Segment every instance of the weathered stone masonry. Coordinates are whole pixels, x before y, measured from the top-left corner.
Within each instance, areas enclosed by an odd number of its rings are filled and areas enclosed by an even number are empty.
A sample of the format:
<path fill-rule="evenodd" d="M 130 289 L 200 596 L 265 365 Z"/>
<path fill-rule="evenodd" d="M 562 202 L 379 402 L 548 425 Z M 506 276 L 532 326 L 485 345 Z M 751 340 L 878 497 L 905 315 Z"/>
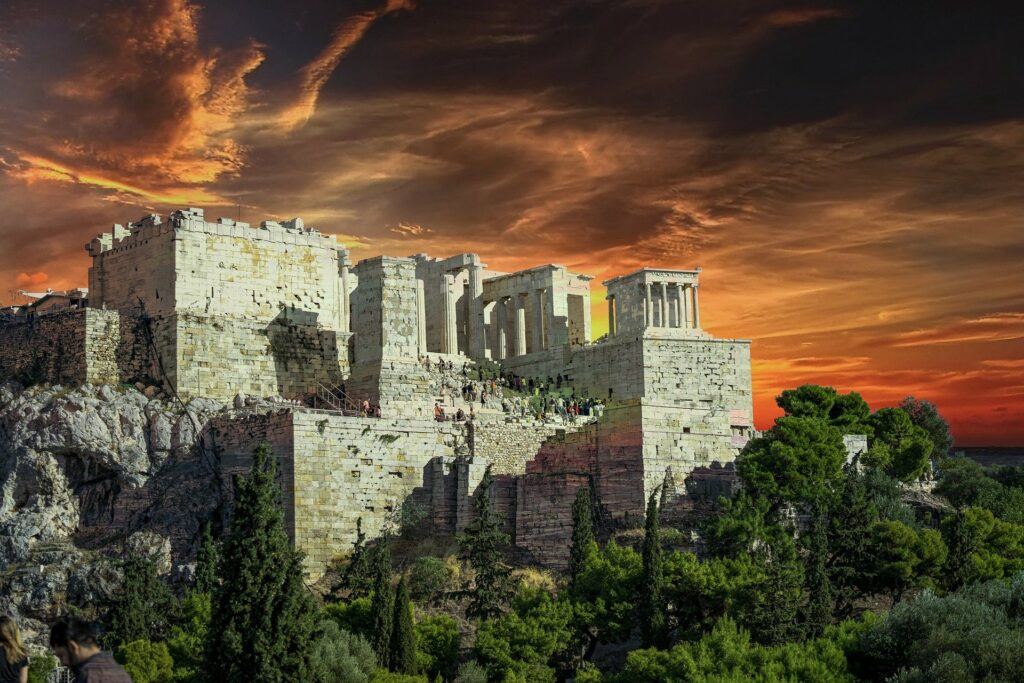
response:
<path fill-rule="evenodd" d="M 721 472 L 753 433 L 749 341 L 716 339 L 701 328 L 697 270 L 644 269 L 607 281 L 610 333 L 597 343 L 591 341 L 589 278 L 553 263 L 509 274 L 488 270 L 477 254 L 458 254 L 444 259 L 379 257 L 351 264 L 347 248 L 300 221 L 265 221 L 257 228 L 228 219 L 207 222 L 201 209 L 188 209 L 115 227 L 90 242 L 89 308 L 0 325 L 0 375 L 61 384 L 154 381 L 187 400 L 200 397 L 229 401 L 241 394 L 302 399 L 325 391 L 381 406 L 382 419 L 294 407 L 256 416 L 221 414 L 208 425 L 226 486 L 249 466 L 254 447 L 266 441 L 277 455 L 287 526 L 313 577 L 351 546 L 358 518 L 371 536 L 393 523 L 403 505 L 427 511 L 428 525 L 437 531 L 455 532 L 471 520 L 473 498 L 488 465 L 497 478 L 491 495 L 518 547 L 542 563 L 565 565 L 573 499 L 579 486 L 591 486 L 607 524 L 639 524 L 647 495 L 668 481 L 667 500 L 686 498 L 691 472 Z M 523 377 L 562 377 L 577 393 L 603 401 L 603 417 L 583 424 L 554 424 L 482 410 L 473 423 L 431 420 L 439 386 L 422 361 L 426 354 L 459 368 L 490 360 Z"/>

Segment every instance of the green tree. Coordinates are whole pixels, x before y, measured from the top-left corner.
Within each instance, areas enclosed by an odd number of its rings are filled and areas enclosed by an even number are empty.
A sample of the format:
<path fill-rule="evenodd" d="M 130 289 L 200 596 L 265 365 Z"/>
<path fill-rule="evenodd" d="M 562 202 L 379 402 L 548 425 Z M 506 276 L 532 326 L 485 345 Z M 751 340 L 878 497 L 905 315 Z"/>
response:
<path fill-rule="evenodd" d="M 380 541 L 376 549 L 374 560 L 374 585 L 371 606 L 372 622 L 372 643 L 381 667 L 388 667 L 391 661 L 391 642 L 392 638 L 395 597 L 392 586 L 390 544 L 389 538 L 385 536 Z"/>
<path fill-rule="evenodd" d="M 819 501 L 811 510 L 809 527 L 804 537 L 805 553 L 804 585 L 807 596 L 807 602 L 803 611 L 804 628 L 808 637 L 820 637 L 831 622 L 835 601 L 834 593 L 828 571 L 829 558 L 828 537 L 828 517 L 825 505 Z"/>
<path fill-rule="evenodd" d="M 913 481 L 927 470 L 933 447 L 930 437 L 924 429 L 913 424 L 908 414 L 900 408 L 882 408 L 871 415 L 870 422 L 874 435 L 868 452 L 864 458 L 864 463 L 878 468 L 905 482 Z"/>
<path fill-rule="evenodd" d="M 443 614 L 425 617 L 415 624 L 418 668 L 433 679 L 439 676 L 446 680 L 453 678 L 459 663 L 460 634 L 458 624 L 451 616 Z"/>
<path fill-rule="evenodd" d="M 765 545 L 754 552 L 752 557 L 765 576 L 762 582 L 749 585 L 742 600 L 745 605 L 744 625 L 758 642 L 768 645 L 776 645 L 793 639 L 799 634 L 797 625 L 799 610 L 803 597 L 803 568 L 797 556 L 795 544 L 788 535 L 772 546 Z"/>
<path fill-rule="evenodd" d="M 574 581 L 584 565 L 588 554 L 596 548 L 593 521 L 593 509 L 589 484 L 577 489 L 572 511 L 573 517 L 573 525 L 572 542 L 568 567 L 570 579 Z"/>
<path fill-rule="evenodd" d="M 109 616 L 110 630 L 110 646 L 114 648 L 129 642 L 148 639 L 161 640 L 167 635 L 176 607 L 176 602 L 170 588 L 158 577 L 155 562 L 139 555 L 131 555 L 121 565 L 124 579 L 120 590 L 117 594 Z"/>
<path fill-rule="evenodd" d="M 516 597 L 509 612 L 495 619 L 481 622 L 475 648 L 480 661 L 485 664 L 497 681 L 509 676 L 517 676 L 529 681 L 555 681 L 555 672 L 551 665 L 556 658 L 572 641 L 573 606 L 566 600 L 554 598 L 544 589 L 522 589 Z"/>
<path fill-rule="evenodd" d="M 28 683 L 49 683 L 51 674 L 58 665 L 57 658 L 47 653 L 41 655 L 37 655 L 30 657 L 30 661 L 28 675 Z"/>
<path fill-rule="evenodd" d="M 134 683 L 174 683 L 174 663 L 170 655 L 166 644 L 162 642 L 153 642 L 143 639 L 139 639 L 120 645 L 116 653 L 118 661 L 122 663 Z"/>
<path fill-rule="evenodd" d="M 234 507 L 229 532 L 224 541 L 207 650 L 206 671 L 210 678 L 228 683 L 239 681 L 265 681 L 270 683 L 305 679 L 313 638 L 315 605 L 303 582 L 301 555 L 292 548 L 284 530 L 275 463 L 268 444 L 256 448 L 250 473 L 237 483 Z"/>
<path fill-rule="evenodd" d="M 709 554 L 716 557 L 737 557 L 748 554 L 763 544 L 774 544 L 790 531 L 782 528 L 774 519 L 770 501 L 752 496 L 746 490 L 741 490 L 730 499 L 722 498 L 718 501 L 718 514 L 714 515 L 700 527 Z"/>
<path fill-rule="evenodd" d="M 933 586 L 940 569 L 945 564 L 947 551 L 939 533 L 930 529 L 919 532 L 900 522 L 889 520 L 880 520 L 873 525 L 871 531 L 871 544 L 875 567 L 870 578 L 875 592 L 889 594 L 894 604 L 900 601 L 905 591 L 911 588 Z"/>
<path fill-rule="evenodd" d="M 650 493 L 646 512 L 645 531 L 643 546 L 643 569 L 640 588 L 640 624 L 643 641 L 646 646 L 663 646 L 667 639 L 667 618 L 664 597 L 664 581 L 663 552 L 661 544 L 658 496 L 660 492 L 656 489 Z"/>
<path fill-rule="evenodd" d="M 927 434 L 933 446 L 932 452 L 933 456 L 945 457 L 953 446 L 953 439 L 949 425 L 939 412 L 936 406 L 931 402 L 908 395 L 900 404 L 900 408 L 907 414 L 914 425 L 923 429 Z"/>
<path fill-rule="evenodd" d="M 636 598 L 640 589 L 643 567 L 641 556 L 631 548 L 620 546 L 611 540 L 603 549 L 596 549 L 585 558 L 584 564 L 571 587 L 571 592 L 575 607 L 577 629 L 585 638 L 586 658 L 589 658 L 598 642 L 616 642 L 628 639 L 634 627 L 636 614 Z"/>
<path fill-rule="evenodd" d="M 776 397 L 776 403 L 788 416 L 797 417 L 814 418 L 828 420 L 838 395 L 834 388 L 807 384 L 796 388 L 782 391 L 780 395 Z"/>
<path fill-rule="evenodd" d="M 425 556 L 416 558 L 410 570 L 409 582 L 411 598 L 419 602 L 428 602 L 435 601 L 445 596 L 450 587 L 453 576 L 452 570 L 444 560 L 437 557 Z"/>
<path fill-rule="evenodd" d="M 785 502 L 796 503 L 813 500 L 824 491 L 829 491 L 841 481 L 846 452 L 840 431 L 820 418 L 785 416 L 776 420 L 775 425 L 761 437 L 751 440 L 737 459 L 737 473 L 752 496 L 767 498 L 776 510 Z"/>
<path fill-rule="evenodd" d="M 197 553 L 194 589 L 203 593 L 212 594 L 216 586 L 218 573 L 218 565 L 220 553 L 219 548 L 212 536 L 212 530 L 210 522 L 206 522 L 203 526 L 201 540 Z"/>
<path fill-rule="evenodd" d="M 725 682 L 751 681 L 761 683 L 773 683 L 777 681 L 818 681 L 835 683 L 855 680 L 847 671 L 847 663 L 842 647 L 830 637 L 799 643 L 791 643 L 768 647 L 753 642 L 749 633 L 727 618 L 717 623 L 711 632 L 695 642 L 684 642 L 668 650 L 641 649 L 630 652 L 622 673 L 611 680 L 623 683 L 660 683 L 664 681 Z"/>
<path fill-rule="evenodd" d="M 971 574 L 971 558 L 977 550 L 977 540 L 964 510 L 957 510 L 944 521 L 943 529 L 946 533 L 946 539 L 949 550 L 945 572 L 945 585 L 950 590 L 956 590 L 966 584 Z"/>
<path fill-rule="evenodd" d="M 855 602 L 870 590 L 870 577 L 874 564 L 870 542 L 872 525 L 878 520 L 878 511 L 870 497 L 864 474 L 854 462 L 845 467 L 843 483 L 836 506 L 837 513 L 830 518 L 828 529 L 828 543 L 831 554 L 829 569 L 830 578 L 835 594 L 838 615 L 846 617 L 851 613 Z"/>
<path fill-rule="evenodd" d="M 412 605 L 409 595 L 408 582 L 404 574 L 399 581 L 394 600 L 394 614 L 392 620 L 392 630 L 389 649 L 390 669 L 396 672 L 406 674 L 417 674 L 417 653 L 413 620 Z"/>
<path fill-rule="evenodd" d="M 193 590 L 188 593 L 182 604 L 182 616 L 178 624 L 172 627 L 170 636 L 167 641 L 167 646 L 174 663 L 174 675 L 175 681 L 183 682 L 200 680 L 200 675 L 203 666 L 204 646 L 209 636 L 209 628 L 212 616 L 212 606 L 210 594 Z"/>
<path fill-rule="evenodd" d="M 459 537 L 459 543 L 474 573 L 472 588 L 469 592 L 469 604 L 466 610 L 467 616 L 485 619 L 501 614 L 513 593 L 510 578 L 510 568 L 504 558 L 509 542 L 509 536 L 503 532 L 501 518 L 491 508 L 490 492 L 493 482 L 489 465 L 477 492 L 474 508 L 474 518 Z"/>

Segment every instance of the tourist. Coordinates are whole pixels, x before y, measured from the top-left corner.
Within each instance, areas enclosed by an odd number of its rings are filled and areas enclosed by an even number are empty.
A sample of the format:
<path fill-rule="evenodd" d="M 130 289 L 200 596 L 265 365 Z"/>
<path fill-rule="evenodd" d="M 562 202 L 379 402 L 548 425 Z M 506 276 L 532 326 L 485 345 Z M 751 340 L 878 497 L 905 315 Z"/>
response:
<path fill-rule="evenodd" d="M 435 420 L 441 422 L 445 421 L 445 414 L 443 409 L 440 403 L 435 403 L 434 412 L 434 416 Z"/>
<path fill-rule="evenodd" d="M 376 404 L 373 409 L 373 416 L 376 418 L 380 418 L 382 415 L 381 408 L 380 404 Z"/>
<path fill-rule="evenodd" d="M 456 413 L 455 420 L 459 422 L 465 421 L 466 417 L 464 411 L 460 406 Z"/>
<path fill-rule="evenodd" d="M 365 398 L 361 405 L 361 417 L 367 417 L 370 415 L 371 405 L 368 399 L 369 398 Z"/>
<path fill-rule="evenodd" d="M 13 619 L 4 615 L 0 620 L 0 683 L 28 683 L 28 659 L 27 652 L 23 644 L 19 627 Z"/>
<path fill-rule="evenodd" d="M 98 645 L 99 633 L 96 625 L 77 617 L 70 616 L 58 620 L 50 629 L 50 647 L 62 665 L 73 669 L 75 683 L 132 683 L 131 679 L 123 667 L 115 661 L 111 653 L 102 651 Z"/>
<path fill-rule="evenodd" d="M 469 421 L 474 421 L 476 416 L 475 415 L 475 410 L 473 404 L 471 403 L 469 407 Z"/>

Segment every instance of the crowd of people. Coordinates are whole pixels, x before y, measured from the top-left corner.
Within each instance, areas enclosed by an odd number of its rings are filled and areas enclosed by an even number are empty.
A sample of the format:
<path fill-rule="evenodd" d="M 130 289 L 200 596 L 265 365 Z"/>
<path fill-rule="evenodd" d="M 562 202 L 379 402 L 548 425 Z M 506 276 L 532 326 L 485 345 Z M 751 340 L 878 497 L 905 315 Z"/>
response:
<path fill-rule="evenodd" d="M 548 378 L 523 377 L 511 372 L 488 371 L 481 364 L 471 370 L 466 362 L 458 369 L 453 361 L 441 359 L 433 362 L 428 356 L 421 359 L 425 369 L 439 371 L 443 380 L 437 390 L 439 399 L 434 405 L 434 418 L 439 421 L 453 420 L 458 421 L 473 420 L 476 416 L 474 405 L 479 404 L 482 408 L 499 406 L 504 413 L 517 418 L 529 418 L 546 421 L 559 419 L 564 422 L 574 423 L 581 417 L 599 417 L 604 409 L 604 402 L 596 398 L 577 395 L 575 389 L 570 387 L 570 379 L 559 374 Z M 469 409 L 458 406 L 458 397 Z"/>
<path fill-rule="evenodd" d="M 51 649 L 62 665 L 72 670 L 75 683 L 132 683 L 132 679 L 121 665 L 116 662 L 112 654 L 100 648 L 100 629 L 96 624 L 77 617 L 66 617 L 55 622 L 51 628 L 49 640 Z M 29 658 L 17 623 L 11 617 L 3 616 L 0 620 L 0 683 L 28 683 Z"/>

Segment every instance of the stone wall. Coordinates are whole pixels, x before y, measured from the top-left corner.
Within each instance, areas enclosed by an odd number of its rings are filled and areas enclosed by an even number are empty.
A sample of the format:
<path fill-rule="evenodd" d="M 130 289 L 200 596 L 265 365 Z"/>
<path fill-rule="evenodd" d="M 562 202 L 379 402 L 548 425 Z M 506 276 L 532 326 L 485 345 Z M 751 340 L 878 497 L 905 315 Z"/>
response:
<path fill-rule="evenodd" d="M 348 417 L 314 411 L 286 411 L 240 420 L 225 418 L 217 421 L 215 434 L 226 478 L 248 470 L 253 450 L 262 441 L 269 442 L 281 465 L 279 469 L 288 530 L 298 549 L 306 554 L 306 571 L 317 577 L 334 558 L 349 551 L 355 538 L 357 520 L 361 517 L 364 531 L 371 539 L 381 533 L 388 524 L 397 524 L 402 506 L 409 504 L 425 514 L 450 506 L 451 491 L 445 492 L 444 466 L 465 450 L 467 439 L 464 424 L 402 418 L 386 419 Z"/>
<path fill-rule="evenodd" d="M 0 323 L 0 379 L 13 379 L 25 383 L 45 383 L 72 386 L 85 383 L 99 384 L 108 383 L 112 384 L 144 378 L 150 371 L 145 339 L 139 332 L 137 319 L 110 311 L 90 309 L 69 309 L 14 322 Z"/>
<path fill-rule="evenodd" d="M 469 444 L 475 462 L 491 465 L 493 475 L 517 475 L 526 472 L 528 462 L 534 458 L 548 439 L 556 435 L 576 431 L 580 428 L 570 425 L 556 425 L 530 420 L 524 420 L 513 422 L 479 420 L 469 424 L 468 432 Z"/>

